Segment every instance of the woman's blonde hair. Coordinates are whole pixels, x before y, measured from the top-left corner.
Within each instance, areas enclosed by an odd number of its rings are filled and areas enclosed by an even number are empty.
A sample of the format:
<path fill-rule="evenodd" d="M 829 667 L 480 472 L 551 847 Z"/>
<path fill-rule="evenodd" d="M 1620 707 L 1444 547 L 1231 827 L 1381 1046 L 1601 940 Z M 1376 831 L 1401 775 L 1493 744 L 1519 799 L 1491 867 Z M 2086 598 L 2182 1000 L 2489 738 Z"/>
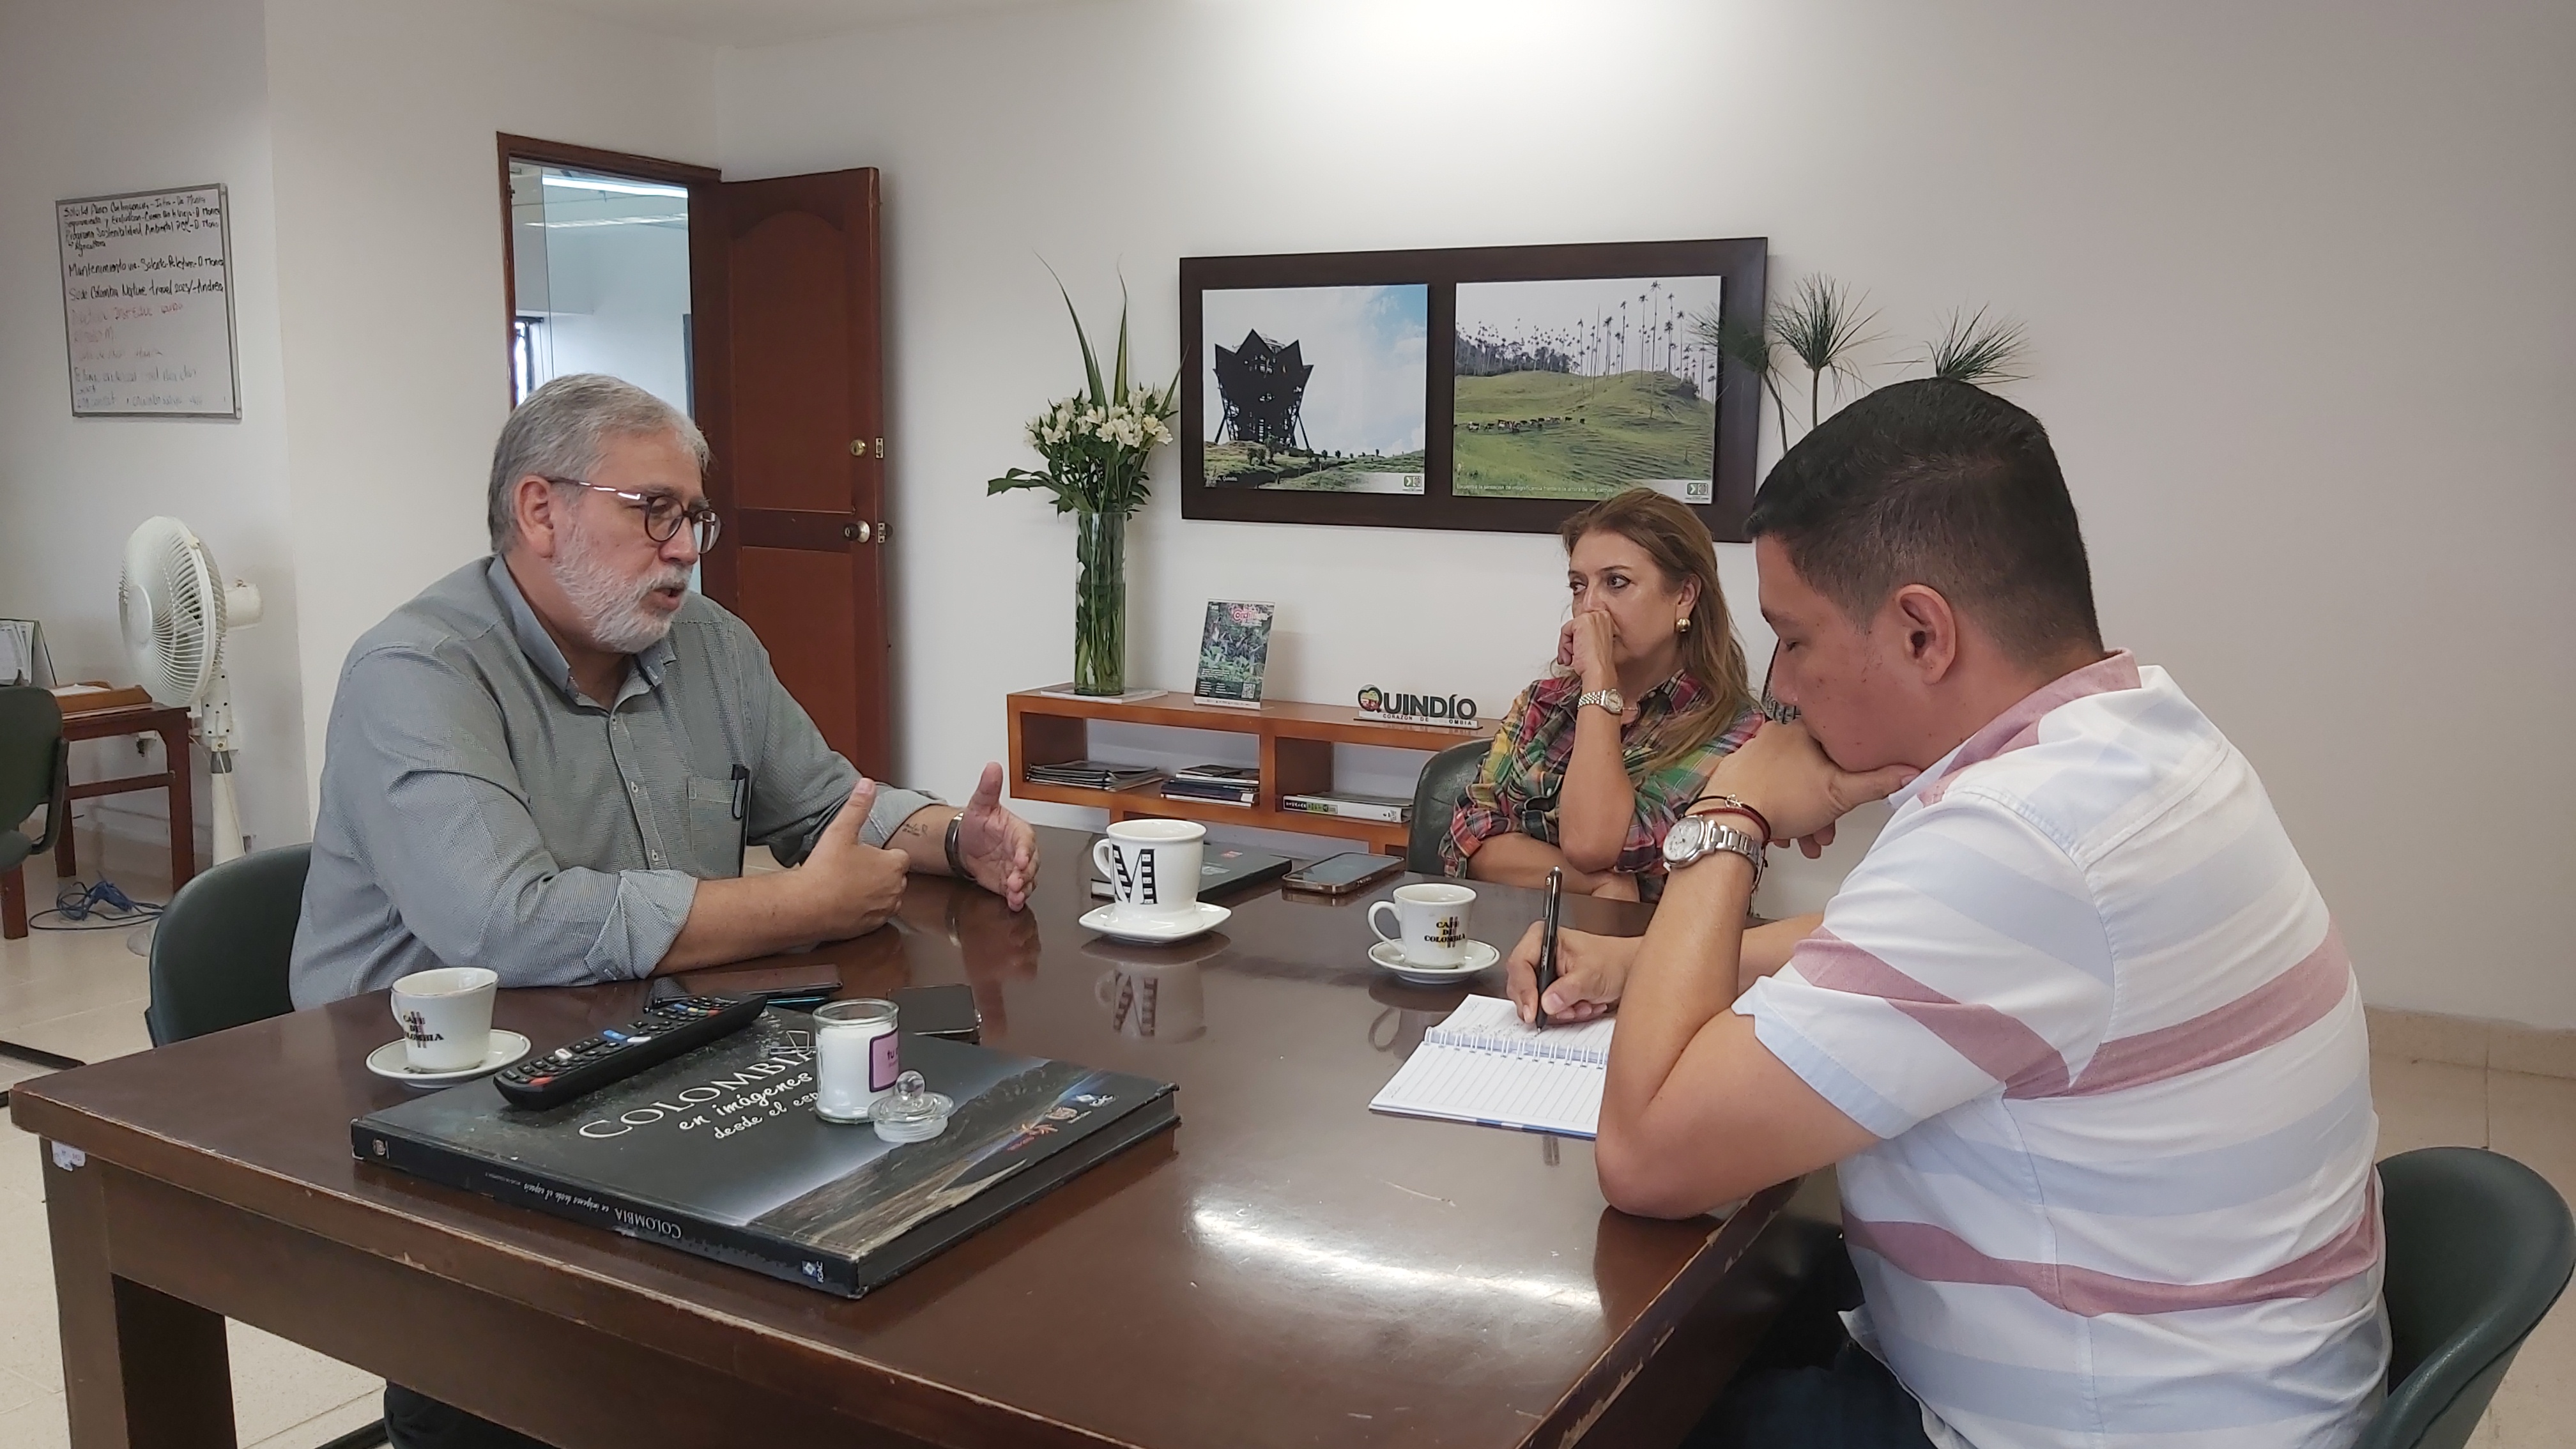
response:
<path fill-rule="evenodd" d="M 1585 507 L 1564 521 L 1559 533 L 1569 556 L 1582 538 L 1595 531 L 1610 530 L 1640 547 L 1663 573 L 1667 585 L 1678 591 L 1684 578 L 1697 580 L 1698 588 L 1680 644 L 1682 666 L 1704 690 L 1699 701 L 1667 720 L 1650 743 L 1649 771 L 1662 769 L 1693 754 L 1734 724 L 1752 704 L 1747 666 L 1733 627 L 1718 575 L 1712 536 L 1693 509 L 1668 496 L 1643 487 L 1629 489 Z"/>

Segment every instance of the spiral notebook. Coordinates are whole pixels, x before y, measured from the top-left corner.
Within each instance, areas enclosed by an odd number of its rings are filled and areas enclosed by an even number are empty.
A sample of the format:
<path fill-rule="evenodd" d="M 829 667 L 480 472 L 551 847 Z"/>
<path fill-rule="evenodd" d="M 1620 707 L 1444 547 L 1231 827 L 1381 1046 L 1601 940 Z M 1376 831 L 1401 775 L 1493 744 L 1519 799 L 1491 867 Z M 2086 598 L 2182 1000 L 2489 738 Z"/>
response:
<path fill-rule="evenodd" d="M 1422 1043 L 1371 1102 L 1371 1110 L 1590 1139 L 1595 1137 L 1614 1021 L 1608 1018 L 1542 1030 L 1522 1023 L 1511 1001 L 1471 995 L 1446 1019 L 1426 1033 Z"/>

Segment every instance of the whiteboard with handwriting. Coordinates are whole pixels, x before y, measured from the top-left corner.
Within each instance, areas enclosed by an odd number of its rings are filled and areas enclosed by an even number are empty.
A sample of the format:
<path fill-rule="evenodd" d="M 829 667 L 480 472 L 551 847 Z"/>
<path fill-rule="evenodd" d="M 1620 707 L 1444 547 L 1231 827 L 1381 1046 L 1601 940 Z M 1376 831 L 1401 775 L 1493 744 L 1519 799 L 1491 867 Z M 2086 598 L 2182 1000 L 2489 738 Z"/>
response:
<path fill-rule="evenodd" d="M 239 417 L 225 187 L 219 184 L 57 202 L 73 415 Z"/>

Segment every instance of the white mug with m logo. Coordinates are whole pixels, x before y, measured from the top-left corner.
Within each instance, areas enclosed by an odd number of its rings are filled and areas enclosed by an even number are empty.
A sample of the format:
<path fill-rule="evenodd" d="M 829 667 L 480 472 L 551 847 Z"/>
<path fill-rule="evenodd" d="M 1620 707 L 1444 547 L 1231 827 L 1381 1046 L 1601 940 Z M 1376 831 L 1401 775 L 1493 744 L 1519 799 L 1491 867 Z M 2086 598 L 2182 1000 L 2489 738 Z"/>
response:
<path fill-rule="evenodd" d="M 1149 819 L 1111 823 L 1106 838 L 1094 843 L 1094 863 L 1111 885 L 1118 912 L 1169 916 L 1188 913 L 1196 907 L 1206 831 L 1202 824 L 1186 821 Z"/>

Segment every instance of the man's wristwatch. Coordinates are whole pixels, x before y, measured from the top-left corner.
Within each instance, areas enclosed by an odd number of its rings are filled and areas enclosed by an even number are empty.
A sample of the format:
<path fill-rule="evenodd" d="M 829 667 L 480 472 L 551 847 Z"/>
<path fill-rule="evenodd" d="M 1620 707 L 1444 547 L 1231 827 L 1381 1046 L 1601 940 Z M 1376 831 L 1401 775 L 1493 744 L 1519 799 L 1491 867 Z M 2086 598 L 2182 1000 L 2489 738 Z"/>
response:
<path fill-rule="evenodd" d="M 1668 871 L 1681 869 L 1721 850 L 1736 853 L 1751 863 L 1757 888 L 1766 863 L 1765 843 L 1750 833 L 1720 821 L 1713 814 L 1684 815 L 1669 828 L 1663 844 L 1663 855 Z"/>
<path fill-rule="evenodd" d="M 970 877 L 961 857 L 960 840 L 964 811 L 960 812 L 952 817 L 946 829 L 944 844 L 946 862 L 952 877 L 963 880 Z"/>
<path fill-rule="evenodd" d="M 1577 704 L 1578 708 L 1591 705 L 1598 705 L 1615 717 L 1624 716 L 1625 700 L 1616 687 L 1584 692 L 1578 696 Z"/>

